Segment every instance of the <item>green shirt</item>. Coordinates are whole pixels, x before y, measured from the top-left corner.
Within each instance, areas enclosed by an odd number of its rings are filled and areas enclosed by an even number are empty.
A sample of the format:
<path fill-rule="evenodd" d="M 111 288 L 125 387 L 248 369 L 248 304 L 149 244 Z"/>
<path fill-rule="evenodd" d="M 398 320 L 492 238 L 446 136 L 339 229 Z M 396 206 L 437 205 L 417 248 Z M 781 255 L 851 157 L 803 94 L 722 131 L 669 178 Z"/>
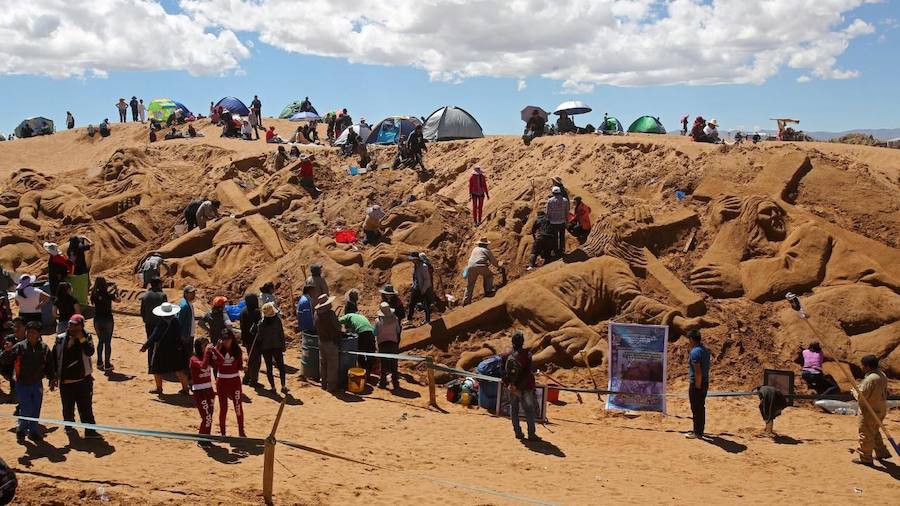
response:
<path fill-rule="evenodd" d="M 339 318 L 339 322 L 347 327 L 349 331 L 358 335 L 363 332 L 374 332 L 374 328 L 368 319 L 363 315 L 356 313 L 349 313 Z"/>

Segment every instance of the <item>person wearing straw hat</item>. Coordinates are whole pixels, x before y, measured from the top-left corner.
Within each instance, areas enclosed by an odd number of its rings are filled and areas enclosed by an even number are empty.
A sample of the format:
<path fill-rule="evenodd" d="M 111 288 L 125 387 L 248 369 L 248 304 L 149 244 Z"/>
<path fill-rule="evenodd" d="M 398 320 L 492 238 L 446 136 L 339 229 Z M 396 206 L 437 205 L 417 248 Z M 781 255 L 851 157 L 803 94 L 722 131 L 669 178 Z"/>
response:
<path fill-rule="evenodd" d="M 431 306 L 436 300 L 433 287 L 433 267 L 425 253 L 412 253 L 409 258 L 414 263 L 411 295 L 407 313 L 408 317 L 408 321 L 412 322 L 416 307 L 418 303 L 422 304 L 425 315 L 425 323 L 430 323 L 431 319 Z"/>
<path fill-rule="evenodd" d="M 223 296 L 215 296 L 212 301 L 212 307 L 198 322 L 200 327 L 208 332 L 208 336 L 213 345 L 216 345 L 221 337 L 224 330 L 232 327 L 232 323 L 228 315 L 225 310 L 227 303 L 227 298 Z"/>
<path fill-rule="evenodd" d="M 401 320 L 405 318 L 405 310 L 403 302 L 400 298 L 398 293 L 391 283 L 386 283 L 379 291 L 382 302 L 387 302 L 393 311 L 397 318 Z"/>
<path fill-rule="evenodd" d="M 707 124 L 703 131 L 706 138 L 706 142 L 718 143 L 720 139 L 719 137 L 719 133 L 717 129 L 718 123 L 716 119 L 710 119 Z"/>
<path fill-rule="evenodd" d="M 185 395 L 189 394 L 187 376 L 183 373 L 188 360 L 189 350 L 185 349 L 181 336 L 180 322 L 176 319 L 181 307 L 168 302 L 164 302 L 157 307 L 153 309 L 153 314 L 160 319 L 153 332 L 141 348 L 141 352 L 149 352 L 149 373 L 154 376 L 156 388 L 150 392 L 159 395 L 163 395 L 163 374 L 175 373 L 182 385 L 180 393 Z"/>
<path fill-rule="evenodd" d="M 65 281 L 68 276 L 73 272 L 73 265 L 66 256 L 62 254 L 57 244 L 52 242 L 46 242 L 42 244 L 46 252 L 50 255 L 48 259 L 48 281 L 49 295 L 55 297 L 59 284 Z"/>
<path fill-rule="evenodd" d="M 322 389 L 332 393 L 337 392 L 340 384 L 339 343 L 343 336 L 340 323 L 332 307 L 335 297 L 323 294 L 317 299 L 315 324 L 319 339 L 319 346 L 320 350 L 319 357 L 321 384 Z"/>
<path fill-rule="evenodd" d="M 257 344 L 260 348 L 263 360 L 267 366 L 266 374 L 271 391 L 276 392 L 273 373 L 276 366 L 279 371 L 282 394 L 287 392 L 286 381 L 286 374 L 283 355 L 286 348 L 286 342 L 282 322 L 274 303 L 268 302 L 261 307 L 262 318 L 257 327 Z"/>
<path fill-rule="evenodd" d="M 485 238 L 480 238 L 471 254 L 466 268 L 464 274 L 467 280 L 467 284 L 463 299 L 463 305 L 470 304 L 474 293 L 475 286 L 479 277 L 483 277 L 483 287 L 485 296 L 490 296 L 493 292 L 493 274 L 491 270 L 491 266 L 499 268 L 499 264 L 489 248 L 490 242 Z"/>
<path fill-rule="evenodd" d="M 81 423 L 96 424 L 93 409 L 93 381 L 91 364 L 95 349 L 91 335 L 86 332 L 84 327 L 85 319 L 81 314 L 74 314 L 68 320 L 68 329 L 57 336 L 51 352 L 51 360 L 56 376 L 51 382 L 51 387 L 55 384 L 59 386 L 64 421 L 74 422 L 76 405 Z M 91 429 L 85 429 L 85 438 L 100 438 L 99 433 Z M 74 428 L 66 427 L 66 433 L 70 435 L 76 432 Z"/>
<path fill-rule="evenodd" d="M 375 334 L 378 346 L 378 353 L 395 354 L 399 353 L 400 329 L 401 331 L 400 321 L 395 314 L 393 310 L 387 302 L 381 302 L 374 329 Z M 379 388 L 386 388 L 387 384 L 387 373 L 391 374 L 392 385 L 395 390 L 399 388 L 398 365 L 396 359 L 388 358 L 382 358 L 380 375 Z"/>
<path fill-rule="evenodd" d="M 21 276 L 16 287 L 15 298 L 18 308 L 18 314 L 26 323 L 33 322 L 42 323 L 42 309 L 43 305 L 50 301 L 52 297 L 44 291 L 33 286 L 34 275 L 26 274 Z"/>

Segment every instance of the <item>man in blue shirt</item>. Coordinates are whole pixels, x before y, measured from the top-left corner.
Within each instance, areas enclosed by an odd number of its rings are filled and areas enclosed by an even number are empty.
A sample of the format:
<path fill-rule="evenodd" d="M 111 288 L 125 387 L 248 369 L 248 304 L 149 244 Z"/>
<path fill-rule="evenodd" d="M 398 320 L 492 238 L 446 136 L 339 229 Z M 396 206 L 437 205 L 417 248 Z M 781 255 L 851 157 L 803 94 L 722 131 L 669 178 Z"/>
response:
<path fill-rule="evenodd" d="M 299 298 L 296 310 L 296 316 L 298 323 L 298 329 L 301 333 L 305 333 L 313 336 L 317 335 L 314 321 L 313 302 L 309 293 L 315 289 L 312 284 L 307 283 L 303 289 L 303 295 Z"/>
<path fill-rule="evenodd" d="M 702 438 L 704 433 L 706 412 L 705 405 L 709 384 L 710 352 L 702 343 L 699 331 L 693 329 L 687 333 L 692 347 L 689 356 L 689 397 L 693 420 L 693 430 L 685 436 L 690 439 Z"/>

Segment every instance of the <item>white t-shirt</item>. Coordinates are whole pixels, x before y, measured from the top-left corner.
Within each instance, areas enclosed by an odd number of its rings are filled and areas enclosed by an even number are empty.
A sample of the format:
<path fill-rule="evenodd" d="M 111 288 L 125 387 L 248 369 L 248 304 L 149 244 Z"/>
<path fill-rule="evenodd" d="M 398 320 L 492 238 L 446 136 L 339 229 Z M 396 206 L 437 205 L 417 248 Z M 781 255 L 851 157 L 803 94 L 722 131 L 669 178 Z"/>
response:
<path fill-rule="evenodd" d="M 719 135 L 716 127 L 713 127 L 709 125 L 707 125 L 704 129 L 704 134 L 710 137 L 717 138 L 719 137 Z"/>
<path fill-rule="evenodd" d="M 24 297 L 17 292 L 15 299 L 19 307 L 19 313 L 40 313 L 41 311 L 38 307 L 42 295 L 47 295 L 46 293 L 39 289 L 29 286 L 21 290 L 25 295 Z"/>

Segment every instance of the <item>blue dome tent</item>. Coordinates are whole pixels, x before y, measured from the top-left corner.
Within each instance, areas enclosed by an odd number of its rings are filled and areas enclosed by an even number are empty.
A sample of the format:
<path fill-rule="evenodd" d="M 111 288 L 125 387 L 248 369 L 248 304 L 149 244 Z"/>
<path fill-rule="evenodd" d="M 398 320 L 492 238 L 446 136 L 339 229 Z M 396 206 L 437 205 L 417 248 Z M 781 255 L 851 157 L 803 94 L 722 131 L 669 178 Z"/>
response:
<path fill-rule="evenodd" d="M 234 114 L 241 116 L 250 116 L 250 109 L 240 100 L 234 97 L 225 97 L 215 104 L 215 108 L 220 106 Z"/>
<path fill-rule="evenodd" d="M 415 130 L 415 127 L 422 124 L 418 118 L 407 116 L 392 116 L 384 119 L 372 128 L 371 132 L 366 142 L 368 144 L 397 144 L 406 139 L 407 136 Z"/>
<path fill-rule="evenodd" d="M 183 113 L 184 113 L 184 117 L 187 117 L 193 114 L 185 105 L 180 102 L 174 101 L 173 102 L 176 106 L 178 108 L 182 109 Z"/>

